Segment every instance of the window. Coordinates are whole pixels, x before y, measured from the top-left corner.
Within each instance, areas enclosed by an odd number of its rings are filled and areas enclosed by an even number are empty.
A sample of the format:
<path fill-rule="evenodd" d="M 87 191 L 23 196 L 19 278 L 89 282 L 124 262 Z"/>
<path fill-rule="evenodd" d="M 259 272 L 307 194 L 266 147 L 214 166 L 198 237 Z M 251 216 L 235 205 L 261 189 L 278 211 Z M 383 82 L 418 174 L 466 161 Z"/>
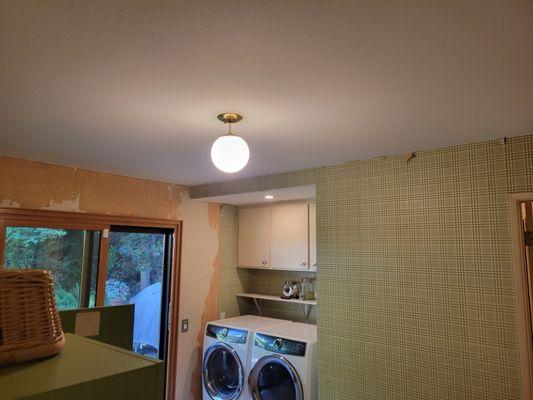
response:
<path fill-rule="evenodd" d="M 58 309 L 63 310 L 119 304 L 135 304 L 134 328 L 134 351 L 164 360 L 168 374 L 166 384 L 168 398 L 174 397 L 177 356 L 177 334 L 169 329 L 178 327 L 179 294 L 178 290 L 181 226 L 179 221 L 40 210 L 0 209 L 0 268 L 25 268 L 50 270 L 54 279 Z"/>
<path fill-rule="evenodd" d="M 11 268 L 45 269 L 50 270 L 54 279 L 56 298 L 58 309 L 63 310 L 74 309 L 82 307 L 94 306 L 96 291 L 96 274 L 99 256 L 100 232 L 70 229 L 62 229 L 35 227 L 7 226 L 5 233 L 4 267 Z"/>

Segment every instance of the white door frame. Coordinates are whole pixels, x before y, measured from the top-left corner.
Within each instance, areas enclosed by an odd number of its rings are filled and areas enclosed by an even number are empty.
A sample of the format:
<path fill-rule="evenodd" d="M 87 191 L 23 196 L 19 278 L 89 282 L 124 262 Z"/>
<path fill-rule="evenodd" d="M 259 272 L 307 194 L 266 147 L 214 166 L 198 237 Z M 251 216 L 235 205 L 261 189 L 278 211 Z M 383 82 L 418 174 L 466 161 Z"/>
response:
<path fill-rule="evenodd" d="M 526 267 L 525 262 L 525 253 L 524 234 L 520 223 L 521 217 L 519 203 L 525 201 L 533 201 L 533 193 L 520 193 L 509 195 L 510 217 L 512 240 L 512 252 L 515 275 L 515 280 L 517 311 L 517 322 L 518 326 L 521 375 L 523 400 L 532 400 L 533 377 L 532 370 L 532 353 L 533 349 L 531 325 L 529 314 L 528 288 Z"/>

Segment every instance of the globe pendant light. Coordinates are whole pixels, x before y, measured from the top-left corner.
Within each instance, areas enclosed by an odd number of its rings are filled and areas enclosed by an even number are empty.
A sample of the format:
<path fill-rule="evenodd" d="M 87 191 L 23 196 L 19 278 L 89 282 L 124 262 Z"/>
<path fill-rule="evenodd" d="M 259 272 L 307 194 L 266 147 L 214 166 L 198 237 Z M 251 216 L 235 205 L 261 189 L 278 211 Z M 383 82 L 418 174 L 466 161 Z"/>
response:
<path fill-rule="evenodd" d="M 233 113 L 225 113 L 217 116 L 218 119 L 226 124 L 229 124 L 229 129 L 227 134 L 219 137 L 213 144 L 211 150 L 211 158 L 215 166 L 220 170 L 226 173 L 234 173 L 239 171 L 247 165 L 250 153 L 247 143 L 239 136 L 233 134 L 231 130 L 231 124 L 241 121 L 243 117 L 241 115 Z"/>

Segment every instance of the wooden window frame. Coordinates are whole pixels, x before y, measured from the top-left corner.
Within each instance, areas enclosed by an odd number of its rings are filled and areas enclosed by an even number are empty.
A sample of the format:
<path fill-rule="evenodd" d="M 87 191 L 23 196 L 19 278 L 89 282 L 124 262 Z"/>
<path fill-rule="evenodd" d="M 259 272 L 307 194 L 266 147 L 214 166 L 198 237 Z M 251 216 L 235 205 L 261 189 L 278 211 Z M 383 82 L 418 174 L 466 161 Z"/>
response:
<path fill-rule="evenodd" d="M 105 284 L 107 272 L 107 258 L 109 246 L 109 230 L 112 225 L 139 227 L 164 228 L 171 230 L 173 239 L 171 268 L 170 312 L 170 321 L 167 358 L 166 389 L 166 398 L 171 399 L 175 398 L 175 389 L 177 369 L 180 284 L 182 229 L 182 221 L 136 217 L 43 210 L 0 208 L 0 268 L 3 268 L 6 226 L 25 226 L 70 229 L 100 230 L 104 233 L 107 228 L 107 235 L 103 234 L 101 240 L 97 289 L 98 296 L 96 300 L 96 306 L 104 305 L 105 297 Z"/>
<path fill-rule="evenodd" d="M 533 387 L 533 358 L 532 360 L 533 349 L 529 299 L 529 291 L 525 257 L 525 252 L 524 233 L 521 224 L 521 203 L 526 202 L 533 201 L 533 193 L 520 193 L 509 195 L 509 206 L 512 241 L 512 253 L 515 276 L 515 286 L 517 313 L 517 320 L 519 340 L 520 364 L 521 368 L 522 396 L 523 400 L 531 400 Z"/>

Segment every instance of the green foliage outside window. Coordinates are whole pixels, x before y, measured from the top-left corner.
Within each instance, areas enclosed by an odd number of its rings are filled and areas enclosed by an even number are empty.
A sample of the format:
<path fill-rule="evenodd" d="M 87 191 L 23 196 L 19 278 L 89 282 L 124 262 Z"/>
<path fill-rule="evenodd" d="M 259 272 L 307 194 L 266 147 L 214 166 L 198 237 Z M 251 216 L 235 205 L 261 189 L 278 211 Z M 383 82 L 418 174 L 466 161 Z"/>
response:
<path fill-rule="evenodd" d="M 84 245 L 84 230 L 74 230 L 22 227 L 7 227 L 6 234 L 4 265 L 10 268 L 50 269 L 54 278 L 56 297 L 59 310 L 78 308 Z M 128 302 L 131 297 L 142 290 L 151 283 L 161 281 L 164 250 L 164 235 L 115 232 L 111 232 L 110 237 L 108 261 L 108 283 L 106 293 L 106 304 L 123 304 Z M 91 300 L 89 304 L 94 304 L 94 288 L 91 288 Z"/>

